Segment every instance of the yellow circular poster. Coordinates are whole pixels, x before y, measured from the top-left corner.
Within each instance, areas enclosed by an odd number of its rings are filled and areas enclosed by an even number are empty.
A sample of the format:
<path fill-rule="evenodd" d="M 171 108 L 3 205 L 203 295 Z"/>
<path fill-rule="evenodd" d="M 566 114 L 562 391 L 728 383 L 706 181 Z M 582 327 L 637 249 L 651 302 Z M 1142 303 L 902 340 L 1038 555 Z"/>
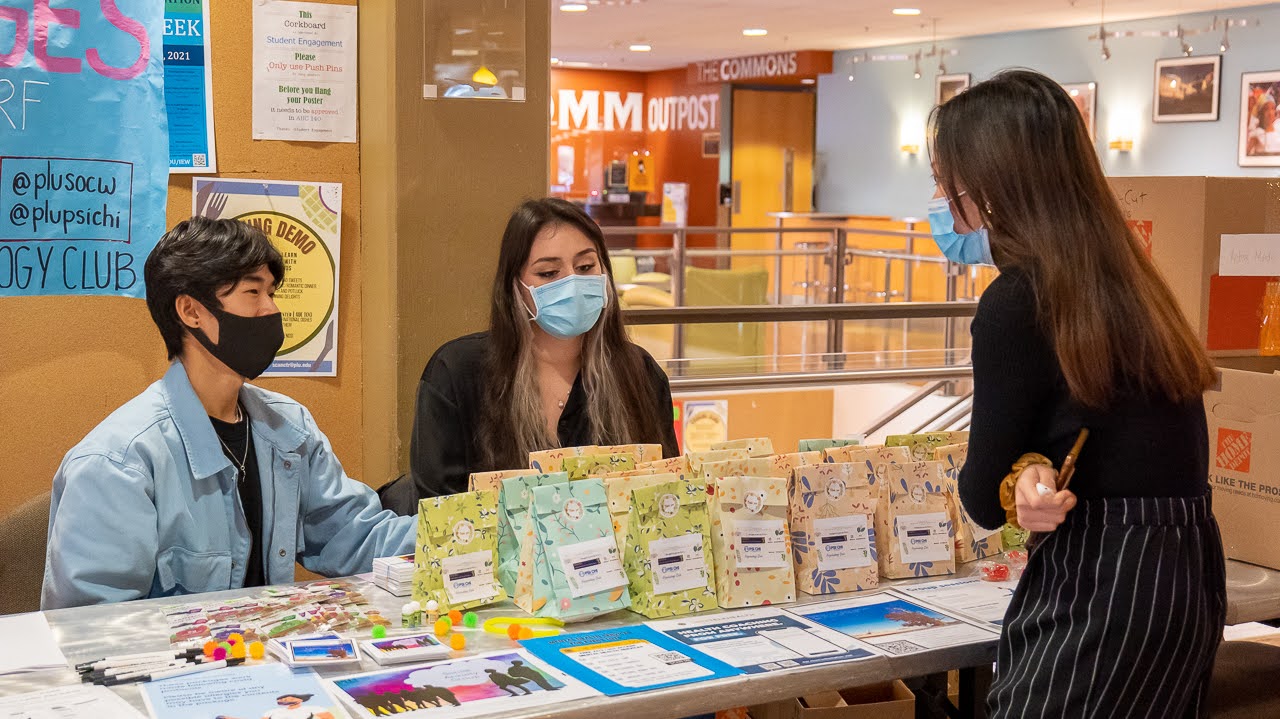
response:
<path fill-rule="evenodd" d="M 336 274 L 335 261 L 327 245 L 307 222 L 283 213 L 271 211 L 253 211 L 235 217 L 264 231 L 282 256 L 285 267 L 285 279 L 274 295 L 276 303 L 282 313 L 285 335 L 284 345 L 278 354 L 282 357 L 307 344 L 325 327 L 334 309 Z"/>

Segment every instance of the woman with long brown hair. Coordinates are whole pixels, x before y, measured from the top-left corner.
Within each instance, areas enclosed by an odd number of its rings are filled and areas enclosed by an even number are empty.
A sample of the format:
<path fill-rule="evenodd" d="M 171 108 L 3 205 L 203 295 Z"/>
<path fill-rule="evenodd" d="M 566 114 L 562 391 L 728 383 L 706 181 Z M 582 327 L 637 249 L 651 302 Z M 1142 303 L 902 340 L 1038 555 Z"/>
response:
<path fill-rule="evenodd" d="M 493 287 L 489 331 L 455 339 L 440 348 L 426 365 L 419 388 L 411 451 L 411 476 L 418 498 L 465 491 L 469 473 L 527 467 L 529 452 L 566 446 L 662 443 L 666 456 L 678 455 L 669 383 L 664 372 L 644 350 L 628 340 L 612 280 L 612 268 L 601 229 L 577 206 L 557 198 L 523 202 L 513 213 L 503 235 Z"/>
<path fill-rule="evenodd" d="M 930 208 L 932 230 L 946 256 L 960 263 L 994 263 L 1002 272 L 984 293 L 972 324 L 974 399 L 968 460 L 959 479 L 962 502 L 979 525 L 995 528 L 1006 521 L 999 488 L 1015 463 L 1031 452 L 1060 463 L 1082 428 L 1090 430 L 1069 489 L 1059 490 L 1054 468 L 1032 463 L 1015 476 L 1018 522 L 1038 535 L 1003 625 L 990 704 L 992 717 L 1132 715 L 1168 717 L 1205 715 L 1209 678 L 1225 615 L 1224 561 L 1218 529 L 1211 513 L 1207 479 L 1208 440 L 1201 393 L 1214 381 L 1214 369 L 1164 283 L 1128 226 L 1104 175 L 1083 120 L 1068 94 L 1055 81 L 1032 71 L 1008 71 L 975 86 L 937 109 L 931 121 L 931 152 L 938 189 Z"/>

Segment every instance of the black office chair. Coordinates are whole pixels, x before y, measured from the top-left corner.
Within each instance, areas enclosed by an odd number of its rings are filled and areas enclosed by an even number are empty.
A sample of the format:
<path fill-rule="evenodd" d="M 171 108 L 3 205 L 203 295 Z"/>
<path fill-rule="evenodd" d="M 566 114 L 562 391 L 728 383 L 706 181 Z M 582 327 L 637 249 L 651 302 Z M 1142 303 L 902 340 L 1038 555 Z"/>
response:
<path fill-rule="evenodd" d="M 0 615 L 30 612 L 39 610 L 45 562 L 51 493 L 47 491 L 18 507 L 0 522 L 0 547 L 7 548 L 0 553 Z"/>

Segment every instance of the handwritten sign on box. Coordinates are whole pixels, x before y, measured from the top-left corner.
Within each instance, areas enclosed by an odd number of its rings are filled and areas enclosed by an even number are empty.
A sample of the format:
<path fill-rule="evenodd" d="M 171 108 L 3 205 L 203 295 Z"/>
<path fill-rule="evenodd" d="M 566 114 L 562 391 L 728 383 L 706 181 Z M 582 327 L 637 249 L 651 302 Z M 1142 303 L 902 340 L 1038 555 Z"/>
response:
<path fill-rule="evenodd" d="M 1239 234 L 1221 236 L 1219 276 L 1280 276 L 1280 234 Z"/>

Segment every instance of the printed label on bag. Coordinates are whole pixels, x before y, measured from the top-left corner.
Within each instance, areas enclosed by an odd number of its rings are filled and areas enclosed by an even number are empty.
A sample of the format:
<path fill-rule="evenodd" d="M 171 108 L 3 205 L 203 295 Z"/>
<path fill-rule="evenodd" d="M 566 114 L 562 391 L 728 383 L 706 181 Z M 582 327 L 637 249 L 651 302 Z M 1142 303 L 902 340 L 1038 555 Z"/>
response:
<path fill-rule="evenodd" d="M 819 570 L 837 570 L 869 566 L 875 563 L 871 555 L 866 515 L 856 514 L 848 516 L 814 520 L 813 524 L 818 561 Z"/>
<path fill-rule="evenodd" d="M 732 538 L 738 568 L 771 568 L 788 566 L 790 559 L 786 553 L 785 522 L 781 520 L 739 520 L 733 523 Z"/>
<path fill-rule="evenodd" d="M 605 537 L 573 544 L 560 546 L 558 550 L 559 559 L 573 598 L 577 598 L 627 585 L 627 581 L 622 565 L 614 536 L 610 535 Z"/>
<path fill-rule="evenodd" d="M 494 577 L 493 552 L 488 549 L 462 555 L 446 557 L 442 560 L 442 574 L 447 598 L 451 604 L 456 604 L 489 599 L 497 596 L 498 592 Z"/>
<path fill-rule="evenodd" d="M 654 594 L 666 594 L 707 587 L 708 571 L 704 555 L 703 536 L 699 533 L 650 541 L 649 550 Z"/>
<path fill-rule="evenodd" d="M 954 546 L 949 536 L 947 515 L 944 511 L 914 515 L 898 516 L 895 525 L 901 550 L 901 561 L 906 564 L 947 561 L 953 557 Z"/>

